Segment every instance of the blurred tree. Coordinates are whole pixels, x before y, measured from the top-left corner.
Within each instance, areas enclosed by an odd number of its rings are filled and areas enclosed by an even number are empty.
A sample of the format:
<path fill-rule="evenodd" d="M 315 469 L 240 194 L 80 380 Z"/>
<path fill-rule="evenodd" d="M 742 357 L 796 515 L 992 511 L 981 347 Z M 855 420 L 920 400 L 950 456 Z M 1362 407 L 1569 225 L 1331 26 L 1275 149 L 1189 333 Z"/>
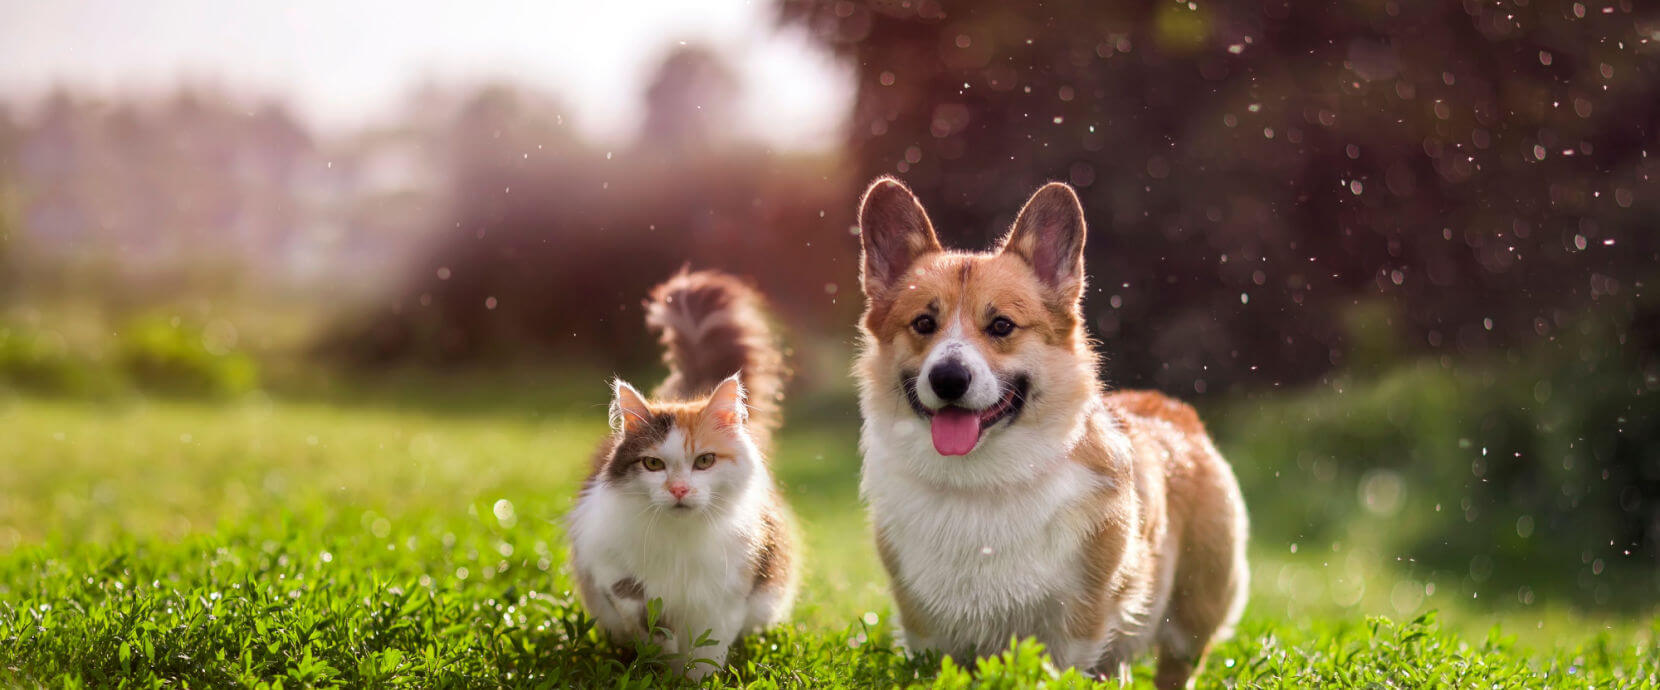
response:
<path fill-rule="evenodd" d="M 857 66 L 858 92 L 848 141 L 861 179 L 895 173 L 916 188 L 949 243 L 983 247 L 1004 229 L 1027 194 L 1044 180 L 1064 179 L 1080 189 L 1092 224 L 1088 314 L 1108 356 L 1111 380 L 1192 394 L 1220 390 L 1232 381 L 1283 384 L 1320 376 L 1349 352 L 1339 313 L 1370 295 L 1395 303 L 1390 323 L 1414 351 L 1463 352 L 1551 337 L 1578 307 L 1612 300 L 1629 319 L 1632 295 L 1657 276 L 1656 134 L 1660 131 L 1660 9 L 1623 0 L 1594 7 L 1570 1 L 1426 2 L 1374 1 L 1293 6 L 1281 0 L 1052 2 L 1037 6 L 992 2 L 781 0 L 781 21 L 800 25 Z"/>
<path fill-rule="evenodd" d="M 833 157 L 784 157 L 748 146 L 729 134 L 729 107 L 739 96 L 733 72 L 711 50 L 693 46 L 669 53 L 645 93 L 647 117 L 636 143 L 619 151 L 599 151 L 569 134 L 558 104 L 509 87 L 493 87 L 471 94 L 441 131 L 451 168 L 451 207 L 437 243 L 418 262 L 387 310 L 351 322 L 331 341 L 362 361 L 399 361 L 416 358 L 447 363 L 497 361 L 516 356 L 554 356 L 565 366 L 581 360 L 615 371 L 655 359 L 655 344 L 645 335 L 638 306 L 650 287 L 684 265 L 724 269 L 756 279 L 779 306 L 782 316 L 817 330 L 850 322 L 853 314 L 837 309 L 835 278 L 843 273 L 840 254 L 824 249 L 848 234 L 848 211 L 829 215 L 824 209 L 843 207 L 845 187 Z"/>
<path fill-rule="evenodd" d="M 10 248 L 15 240 L 15 222 L 13 217 L 17 188 L 17 155 L 18 128 L 13 120 L 10 109 L 0 103 L 0 291 L 8 287 L 5 276 L 12 274 L 9 263 L 12 255 Z"/>
<path fill-rule="evenodd" d="M 654 149 L 669 155 L 678 155 L 716 147 L 727 140 L 740 87 L 736 76 L 724 60 L 707 46 L 683 46 L 676 48 L 664 58 L 644 95 L 646 114 L 637 144 L 644 149 Z"/>

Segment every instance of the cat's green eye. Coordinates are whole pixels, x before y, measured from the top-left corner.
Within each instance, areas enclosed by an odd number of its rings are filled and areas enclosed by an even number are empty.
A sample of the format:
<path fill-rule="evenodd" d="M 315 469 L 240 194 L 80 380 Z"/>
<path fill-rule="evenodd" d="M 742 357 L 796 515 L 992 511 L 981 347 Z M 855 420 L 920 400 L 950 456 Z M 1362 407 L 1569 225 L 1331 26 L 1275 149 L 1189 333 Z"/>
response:
<path fill-rule="evenodd" d="M 641 465 L 648 471 L 662 471 L 665 467 L 664 461 L 659 458 L 646 456 L 641 458 Z"/>
<path fill-rule="evenodd" d="M 713 453 L 705 453 L 696 457 L 694 461 L 694 469 L 701 470 L 709 469 L 715 462 L 717 456 Z"/>

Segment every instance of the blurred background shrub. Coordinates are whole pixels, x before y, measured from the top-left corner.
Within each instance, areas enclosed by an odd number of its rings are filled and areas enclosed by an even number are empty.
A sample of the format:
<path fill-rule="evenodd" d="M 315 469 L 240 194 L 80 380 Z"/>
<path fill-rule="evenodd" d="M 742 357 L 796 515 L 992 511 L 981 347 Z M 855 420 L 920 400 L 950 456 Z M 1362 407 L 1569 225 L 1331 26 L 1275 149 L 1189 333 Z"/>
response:
<path fill-rule="evenodd" d="M 0 379 L 7 385 L 34 392 L 57 394 L 88 394 L 102 392 L 110 387 L 106 372 L 102 371 L 89 359 L 72 354 L 60 335 L 54 333 L 10 326 L 0 326 Z"/>
<path fill-rule="evenodd" d="M 41 394 L 103 397 L 140 391 L 172 395 L 230 396 L 254 391 L 260 383 L 260 366 L 253 357 L 235 348 L 235 328 L 222 321 L 203 327 L 181 322 L 178 317 L 145 316 L 120 326 L 105 344 L 108 351 L 73 349 L 59 332 L 22 326 L 0 326 L 0 386 Z"/>
<path fill-rule="evenodd" d="M 250 392 L 259 384 L 258 366 L 250 356 L 235 349 L 235 329 L 223 321 L 203 327 L 182 324 L 177 317 L 170 319 L 154 316 L 136 320 L 121 330 L 118 342 L 120 362 L 123 370 L 135 383 L 149 390 L 226 395 Z"/>
<path fill-rule="evenodd" d="M 1264 533 L 1289 535 L 1300 545 L 1359 544 L 1411 558 L 1427 576 L 1464 575 L 1475 585 L 1490 580 L 1509 592 L 1555 588 L 1549 593 L 1587 605 L 1628 604 L 1626 585 L 1644 590 L 1645 568 L 1631 569 L 1631 552 L 1660 526 L 1660 465 L 1655 462 L 1660 433 L 1660 322 L 1651 318 L 1628 331 L 1614 327 L 1606 316 L 1586 315 L 1566 332 L 1564 347 L 1535 347 L 1464 360 L 1422 359 L 1377 374 L 1338 372 L 1327 385 L 1299 394 L 1251 394 L 1223 405 L 1211 423 L 1234 457 L 1253 459 L 1236 467 L 1249 495 L 1282 496 L 1275 509 L 1253 512 L 1254 525 Z M 1599 577 L 1615 563 L 1626 580 Z"/>

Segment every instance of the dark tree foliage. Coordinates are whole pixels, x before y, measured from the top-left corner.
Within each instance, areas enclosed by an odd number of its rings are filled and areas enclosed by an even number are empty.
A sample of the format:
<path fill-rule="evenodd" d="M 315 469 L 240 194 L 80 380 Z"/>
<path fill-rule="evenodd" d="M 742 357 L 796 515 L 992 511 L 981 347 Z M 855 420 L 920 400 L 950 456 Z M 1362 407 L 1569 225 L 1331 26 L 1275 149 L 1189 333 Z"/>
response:
<path fill-rule="evenodd" d="M 1476 352 L 1549 339 L 1592 305 L 1629 324 L 1657 262 L 1656 136 L 1660 128 L 1660 11 L 1629 0 L 1596 3 L 1549 0 L 1437 2 L 1402 0 L 1294 4 L 1283 0 L 1064 2 L 783 0 L 782 22 L 803 27 L 857 66 L 857 96 L 848 143 L 860 178 L 895 173 L 916 189 L 948 244 L 982 248 L 1004 230 L 1025 197 L 1044 180 L 1067 180 L 1079 189 L 1091 220 L 1089 315 L 1116 384 L 1155 386 L 1191 395 L 1239 384 L 1282 384 L 1318 377 L 1335 365 L 1368 367 L 1367 353 Z"/>

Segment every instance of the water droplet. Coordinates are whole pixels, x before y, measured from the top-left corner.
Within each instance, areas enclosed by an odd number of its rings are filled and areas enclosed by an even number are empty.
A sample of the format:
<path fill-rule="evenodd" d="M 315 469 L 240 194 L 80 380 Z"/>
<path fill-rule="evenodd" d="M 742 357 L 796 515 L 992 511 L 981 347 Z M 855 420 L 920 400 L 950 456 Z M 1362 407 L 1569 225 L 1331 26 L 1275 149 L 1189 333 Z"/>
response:
<path fill-rule="evenodd" d="M 504 498 L 494 502 L 492 511 L 500 524 L 504 527 L 512 527 L 516 522 L 516 515 L 515 508 L 512 502 Z"/>

